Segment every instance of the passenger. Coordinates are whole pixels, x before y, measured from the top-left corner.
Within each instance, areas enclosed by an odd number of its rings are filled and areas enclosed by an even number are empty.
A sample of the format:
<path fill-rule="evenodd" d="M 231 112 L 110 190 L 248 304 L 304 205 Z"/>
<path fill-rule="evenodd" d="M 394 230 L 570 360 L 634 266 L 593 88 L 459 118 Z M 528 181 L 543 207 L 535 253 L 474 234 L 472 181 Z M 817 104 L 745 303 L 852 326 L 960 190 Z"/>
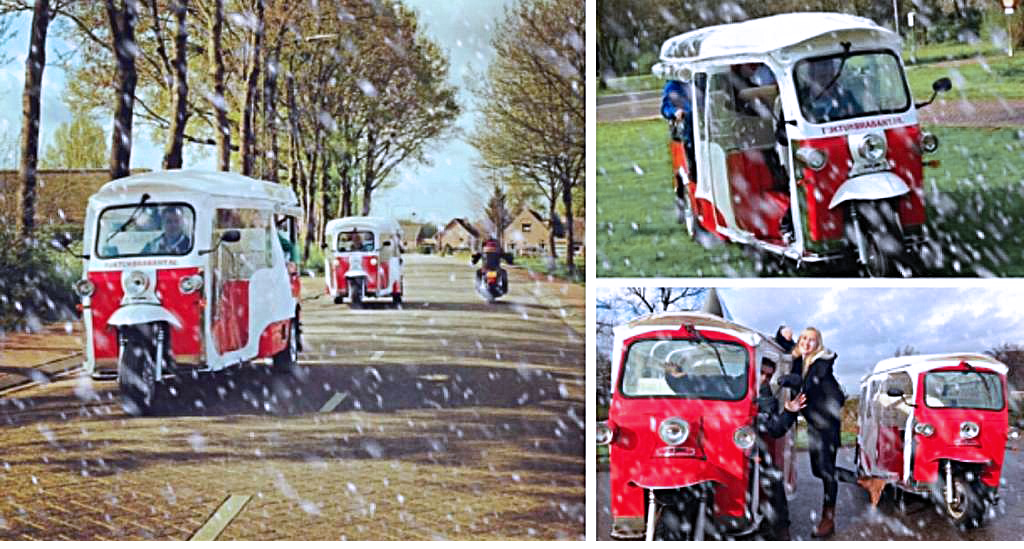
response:
<path fill-rule="evenodd" d="M 833 534 L 836 501 L 838 489 L 838 478 L 836 466 L 836 454 L 840 444 L 841 410 L 846 397 L 834 375 L 834 364 L 838 355 L 824 347 L 819 330 L 810 326 L 802 331 L 793 352 L 794 359 L 791 371 L 801 374 L 802 380 L 801 392 L 807 396 L 807 407 L 801 411 L 808 423 L 808 442 L 813 476 L 822 479 L 824 493 L 821 520 L 812 535 L 818 538 L 827 537 Z"/>
<path fill-rule="evenodd" d="M 191 242 L 189 236 L 184 231 L 184 222 L 181 206 L 168 206 L 163 208 L 161 212 L 162 234 L 146 244 L 141 253 L 146 254 L 174 254 L 181 255 L 187 253 L 191 248 Z"/>
<path fill-rule="evenodd" d="M 782 324 L 778 329 L 776 334 L 773 340 L 787 353 L 791 353 L 793 350 L 796 344 L 793 340 L 793 333 L 791 327 Z"/>
<path fill-rule="evenodd" d="M 687 176 L 690 182 L 696 182 L 696 171 L 693 120 L 693 102 L 690 96 L 690 83 L 677 80 L 671 80 L 666 83 L 663 92 L 661 111 L 663 118 L 670 121 L 674 129 L 672 133 L 673 139 L 683 142 L 686 158 Z"/>
<path fill-rule="evenodd" d="M 776 139 L 784 146 L 788 141 L 780 138 L 780 128 L 784 128 L 780 112 L 777 120 L 772 111 L 772 105 L 779 92 L 775 77 L 768 65 L 761 63 L 742 63 L 731 67 L 730 81 L 734 94 L 734 99 L 737 111 L 749 116 L 776 120 Z M 782 164 L 779 153 L 773 146 L 762 149 L 764 162 L 772 177 L 772 191 L 788 192 L 788 174 Z"/>
<path fill-rule="evenodd" d="M 784 485 L 783 472 L 774 461 L 769 445 L 770 439 L 782 438 L 796 421 L 799 411 L 806 406 L 806 397 L 801 393 L 784 404 L 784 409 L 780 411 L 776 397 L 772 393 L 770 381 L 775 371 L 775 364 L 765 359 L 761 365 L 761 370 L 757 403 L 758 407 L 757 419 L 759 438 L 758 442 L 760 456 L 762 485 L 767 495 L 766 501 L 762 505 L 762 510 L 771 529 L 771 536 L 777 540 L 791 540 L 788 504 Z"/>

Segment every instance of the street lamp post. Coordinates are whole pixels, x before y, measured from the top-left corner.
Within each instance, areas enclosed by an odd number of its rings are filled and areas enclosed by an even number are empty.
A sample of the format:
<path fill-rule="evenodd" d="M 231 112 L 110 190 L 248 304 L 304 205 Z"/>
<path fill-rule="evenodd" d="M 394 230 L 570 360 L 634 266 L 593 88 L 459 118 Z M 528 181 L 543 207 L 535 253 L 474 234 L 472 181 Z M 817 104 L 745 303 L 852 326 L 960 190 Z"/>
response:
<path fill-rule="evenodd" d="M 893 0 L 894 15 L 893 13 L 894 18 L 895 32 L 899 35 L 899 25 L 898 4 L 898 0 Z"/>
<path fill-rule="evenodd" d="M 1004 12 L 1007 23 L 1008 56 L 1013 57 L 1013 30 L 1010 16 L 1014 14 L 1014 11 L 1018 3 L 1018 0 L 1002 0 L 1002 4 L 1004 8 Z"/>

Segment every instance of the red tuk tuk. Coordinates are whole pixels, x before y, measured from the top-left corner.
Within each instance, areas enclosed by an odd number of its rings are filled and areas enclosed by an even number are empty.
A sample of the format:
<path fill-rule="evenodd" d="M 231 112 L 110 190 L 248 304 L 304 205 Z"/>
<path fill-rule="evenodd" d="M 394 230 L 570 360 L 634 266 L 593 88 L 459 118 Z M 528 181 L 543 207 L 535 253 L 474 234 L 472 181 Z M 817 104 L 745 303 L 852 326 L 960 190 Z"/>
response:
<path fill-rule="evenodd" d="M 879 362 L 871 373 L 862 379 L 856 459 L 859 477 L 880 479 L 900 492 L 931 496 L 942 507 L 957 526 L 974 527 L 982 525 L 988 507 L 998 501 L 998 490 L 1008 435 L 1007 366 L 987 355 L 964 353 L 894 357 Z M 875 483 L 877 492 L 872 497 L 876 502 L 883 484 Z"/>
<path fill-rule="evenodd" d="M 781 363 L 789 358 L 770 337 L 716 315 L 702 312 L 683 312 L 648 315 L 615 329 L 612 362 L 612 396 L 607 423 L 598 424 L 598 443 L 609 445 L 612 537 L 618 539 L 688 538 L 698 540 L 716 536 L 738 536 L 758 530 L 764 517 L 761 508 L 760 475 L 756 457 L 757 384 L 761 363 L 776 365 L 772 388 L 789 367 Z M 787 492 L 795 488 L 791 432 L 784 438 L 771 441 L 771 451 L 788 481 Z M 669 384 L 664 366 L 669 362 L 685 373 L 686 385 Z M 671 518 L 665 509 L 673 509 Z"/>
<path fill-rule="evenodd" d="M 800 264 L 857 265 L 861 273 L 872 276 L 906 276 L 922 269 L 927 255 L 923 229 L 926 219 L 923 166 L 938 164 L 923 157 L 938 150 L 938 138 L 919 128 L 917 111 L 952 86 L 947 77 L 934 82 L 932 99 L 914 104 L 904 73 L 899 36 L 867 19 L 837 13 L 794 13 L 693 30 L 665 41 L 654 73 L 666 79 L 685 82 L 693 105 L 693 145 L 689 151 L 676 131 L 670 145 L 677 210 L 691 237 L 707 241 L 708 236 L 753 247 L 763 253 Z"/>

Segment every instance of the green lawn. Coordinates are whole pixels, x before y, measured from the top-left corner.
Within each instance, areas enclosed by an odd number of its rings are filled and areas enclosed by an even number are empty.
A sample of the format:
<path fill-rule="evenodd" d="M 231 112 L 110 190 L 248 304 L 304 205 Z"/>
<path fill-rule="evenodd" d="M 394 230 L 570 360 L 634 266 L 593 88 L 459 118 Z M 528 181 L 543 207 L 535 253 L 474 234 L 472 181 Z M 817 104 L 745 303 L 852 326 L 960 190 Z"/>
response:
<path fill-rule="evenodd" d="M 959 42 L 950 42 L 922 45 L 912 49 L 906 40 L 902 53 L 902 57 L 908 65 L 914 64 L 919 65 L 951 60 L 964 59 L 981 56 L 1005 55 L 1005 49 L 997 47 L 989 42 L 981 42 L 974 44 L 970 44 Z"/>
<path fill-rule="evenodd" d="M 738 245 L 719 245 L 708 251 L 692 241 L 675 219 L 666 130 L 661 120 L 597 124 L 597 277 L 625 277 L 758 276 L 751 254 Z M 939 127 L 930 129 L 940 138 L 940 168 L 925 169 L 930 233 L 941 246 L 943 267 L 927 274 L 931 276 L 975 276 L 968 265 L 980 267 L 977 275 L 1024 276 L 1024 234 L 1017 225 L 1024 216 L 1024 143 L 1017 131 Z"/>

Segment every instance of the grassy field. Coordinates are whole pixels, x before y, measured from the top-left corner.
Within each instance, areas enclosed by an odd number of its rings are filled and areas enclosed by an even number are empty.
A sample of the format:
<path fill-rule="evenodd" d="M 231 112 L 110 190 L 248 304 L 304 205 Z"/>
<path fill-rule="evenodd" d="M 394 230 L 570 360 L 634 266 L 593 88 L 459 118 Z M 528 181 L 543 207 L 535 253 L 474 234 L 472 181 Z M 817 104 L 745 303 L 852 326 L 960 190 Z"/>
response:
<path fill-rule="evenodd" d="M 675 218 L 666 130 L 661 120 L 597 124 L 597 277 L 625 277 L 758 276 L 753 256 L 738 245 L 719 245 L 707 250 L 690 240 Z M 939 168 L 925 170 L 930 234 L 942 247 L 943 267 L 928 274 L 932 276 L 1024 275 L 1024 233 L 1016 229 L 1016 222 L 1024 217 L 1024 134 L 1008 129 L 991 130 L 939 127 L 930 129 L 940 138 Z"/>

